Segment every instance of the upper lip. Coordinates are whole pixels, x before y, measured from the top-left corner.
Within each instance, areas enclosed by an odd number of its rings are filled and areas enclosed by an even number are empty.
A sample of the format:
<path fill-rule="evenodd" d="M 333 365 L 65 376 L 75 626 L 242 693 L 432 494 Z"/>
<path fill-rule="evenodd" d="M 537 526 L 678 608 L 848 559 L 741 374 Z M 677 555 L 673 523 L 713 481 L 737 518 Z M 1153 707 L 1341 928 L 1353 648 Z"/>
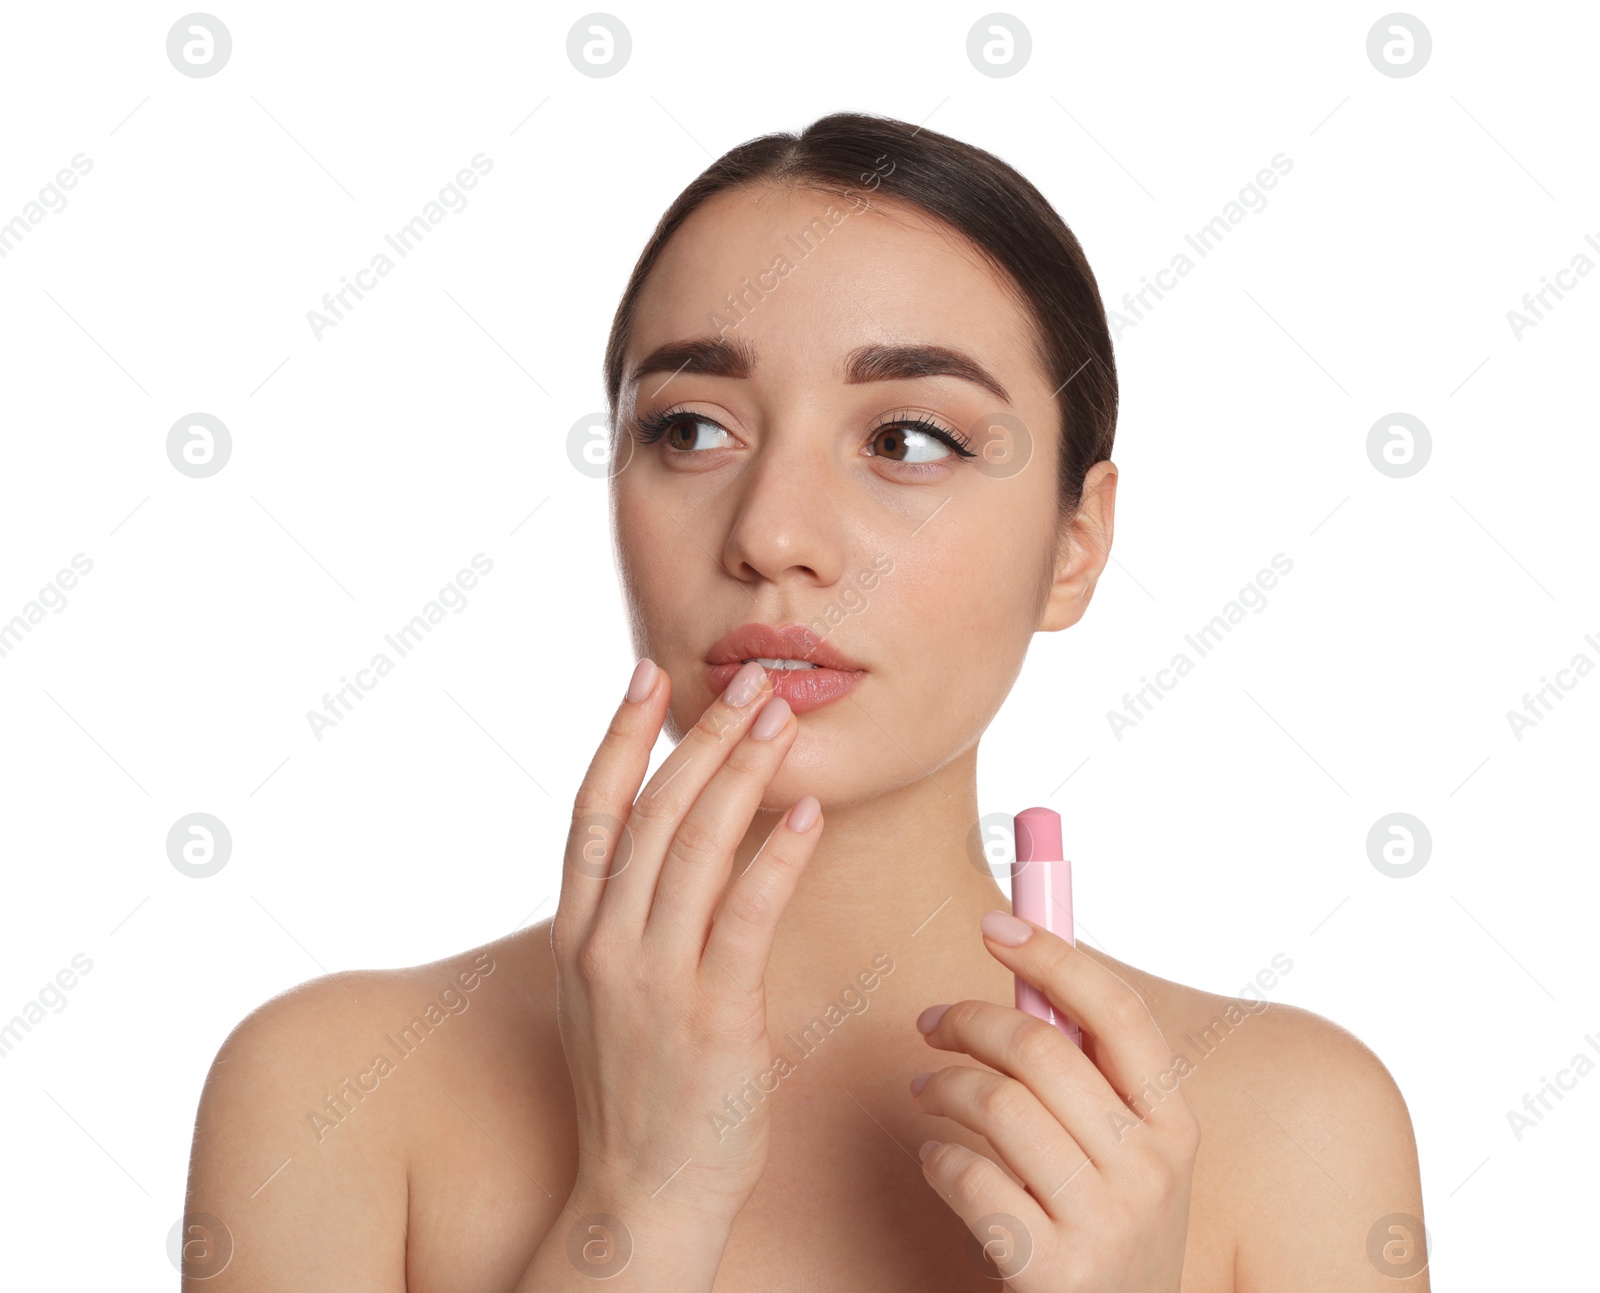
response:
<path fill-rule="evenodd" d="M 717 641 L 707 653 L 706 663 L 717 665 L 757 658 L 790 659 L 808 662 L 822 667 L 848 671 L 864 670 L 863 666 L 836 650 L 804 625 L 792 623 L 775 626 L 759 623 L 746 623 L 732 630 Z"/>

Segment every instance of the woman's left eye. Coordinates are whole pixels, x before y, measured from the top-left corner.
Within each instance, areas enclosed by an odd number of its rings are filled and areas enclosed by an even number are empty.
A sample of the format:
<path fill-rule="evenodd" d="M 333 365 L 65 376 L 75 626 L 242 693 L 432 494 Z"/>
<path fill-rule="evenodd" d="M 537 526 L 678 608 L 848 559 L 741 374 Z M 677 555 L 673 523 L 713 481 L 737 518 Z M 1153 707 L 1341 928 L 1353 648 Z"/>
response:
<path fill-rule="evenodd" d="M 957 456 L 968 457 L 973 455 L 962 447 L 950 433 L 926 423 L 897 423 L 880 428 L 873 436 L 874 456 L 887 457 L 894 461 L 916 464 L 943 460 Z"/>

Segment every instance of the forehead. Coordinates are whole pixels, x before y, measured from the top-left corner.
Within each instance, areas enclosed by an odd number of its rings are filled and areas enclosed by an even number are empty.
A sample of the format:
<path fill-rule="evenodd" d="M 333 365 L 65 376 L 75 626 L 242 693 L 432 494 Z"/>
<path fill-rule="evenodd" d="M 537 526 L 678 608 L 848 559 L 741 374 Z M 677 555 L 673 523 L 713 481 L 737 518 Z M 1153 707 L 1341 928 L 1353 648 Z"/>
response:
<path fill-rule="evenodd" d="M 886 343 L 919 343 L 960 349 L 998 378 L 1014 400 L 1043 386 L 1031 317 L 1004 275 L 960 234 L 914 207 L 862 192 L 865 207 L 817 190 L 764 186 L 722 192 L 701 205 L 670 238 L 642 290 L 628 348 L 625 372 L 652 349 L 670 342 L 721 335 L 747 343 L 758 355 L 754 379 L 842 379 L 846 355 L 862 346 Z"/>

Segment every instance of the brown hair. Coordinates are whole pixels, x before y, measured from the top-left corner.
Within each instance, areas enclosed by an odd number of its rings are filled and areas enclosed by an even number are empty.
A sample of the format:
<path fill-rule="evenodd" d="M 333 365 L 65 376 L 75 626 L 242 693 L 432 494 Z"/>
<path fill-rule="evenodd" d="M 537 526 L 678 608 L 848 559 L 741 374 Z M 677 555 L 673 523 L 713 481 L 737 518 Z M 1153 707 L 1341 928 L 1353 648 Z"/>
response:
<path fill-rule="evenodd" d="M 1064 513 L 1076 511 L 1088 468 L 1112 454 L 1119 390 L 1112 345 L 1097 285 L 1077 238 L 1042 194 L 1015 169 L 987 151 L 945 135 L 888 117 L 843 112 L 821 117 L 799 134 L 771 133 L 736 146 L 706 168 L 668 207 L 639 257 L 614 316 L 604 360 L 605 391 L 614 424 L 634 312 L 646 278 L 672 235 L 705 200 L 728 189 L 760 183 L 815 189 L 859 202 L 862 187 L 918 208 L 960 233 L 1011 281 L 1035 324 L 1039 362 L 1053 385 L 1062 419 L 1058 499 Z"/>

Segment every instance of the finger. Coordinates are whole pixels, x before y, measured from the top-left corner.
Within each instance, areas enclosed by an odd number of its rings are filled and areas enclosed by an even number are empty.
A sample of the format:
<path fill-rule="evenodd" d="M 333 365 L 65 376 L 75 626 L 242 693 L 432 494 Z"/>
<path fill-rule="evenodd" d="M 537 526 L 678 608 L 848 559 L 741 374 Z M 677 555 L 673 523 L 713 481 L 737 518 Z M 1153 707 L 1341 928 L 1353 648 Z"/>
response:
<path fill-rule="evenodd" d="M 963 1052 L 1025 1085 L 1058 1123 L 1097 1165 L 1116 1148 L 1116 1120 L 1128 1120 L 1131 1115 L 1111 1086 L 1089 1058 L 1054 1026 L 1012 1007 L 976 1000 L 964 1000 L 946 1007 L 925 1040 L 938 1049 Z"/>
<path fill-rule="evenodd" d="M 632 851 L 628 866 L 612 875 L 601 895 L 595 919 L 596 927 L 609 927 L 630 943 L 642 937 L 667 849 L 691 805 L 729 755 L 741 734 L 774 692 L 764 667 L 752 662 L 743 667 L 659 767 L 630 806 L 624 821 L 627 828 L 624 846 Z"/>
<path fill-rule="evenodd" d="M 945 1202 L 966 1224 L 974 1242 L 972 1251 L 975 1261 L 980 1253 L 997 1269 L 991 1277 L 1013 1279 L 1024 1271 L 1053 1224 L 1035 1200 L 995 1163 L 963 1145 L 946 1141 L 927 1152 L 922 1164 L 925 1177 L 939 1190 Z"/>
<path fill-rule="evenodd" d="M 1167 1088 L 1153 1089 L 1173 1068 L 1173 1055 L 1142 997 L 1133 987 L 1066 940 L 1028 921 L 1001 912 L 1004 922 L 986 915 L 985 943 L 998 960 L 1038 988 L 1094 1041 L 1093 1064 L 1135 1116 L 1169 1132 L 1189 1132 L 1194 1119 L 1180 1093 Z M 1004 934 L 1011 929 L 1032 931 L 1019 945 L 1008 945 L 993 937 L 988 929 Z"/>
<path fill-rule="evenodd" d="M 1031 1090 L 1015 1078 L 966 1065 L 953 1065 L 934 1071 L 912 1097 L 923 1112 L 948 1117 L 984 1137 L 1052 1218 L 1059 1217 L 1064 1202 L 1060 1197 L 1071 1182 L 1078 1181 L 1069 1199 L 1075 1204 L 1082 1202 L 1083 1191 L 1100 1183 L 1087 1154 Z"/>
<path fill-rule="evenodd" d="M 774 776 L 798 734 L 798 722 L 785 698 L 773 695 L 732 744 L 726 758 L 691 805 L 667 847 L 642 939 L 649 944 L 666 938 L 669 946 L 688 938 L 698 953 L 704 947 L 711 927 L 715 905 L 727 886 L 737 845 L 744 838 Z"/>
<path fill-rule="evenodd" d="M 729 973 L 747 989 L 764 977 L 777 925 L 821 836 L 823 825 L 818 799 L 806 794 L 789 810 L 740 877 L 727 889 L 720 908 L 716 911 L 702 964 L 714 973 Z"/>
<path fill-rule="evenodd" d="M 552 931 L 554 939 L 585 935 L 591 929 L 609 874 L 626 866 L 628 847 L 626 825 L 630 807 L 647 770 L 649 757 L 667 712 L 671 687 L 670 677 L 649 659 L 641 660 L 576 793 L 564 860 L 562 884 Z M 649 688 L 641 699 L 631 699 L 636 683 Z"/>

